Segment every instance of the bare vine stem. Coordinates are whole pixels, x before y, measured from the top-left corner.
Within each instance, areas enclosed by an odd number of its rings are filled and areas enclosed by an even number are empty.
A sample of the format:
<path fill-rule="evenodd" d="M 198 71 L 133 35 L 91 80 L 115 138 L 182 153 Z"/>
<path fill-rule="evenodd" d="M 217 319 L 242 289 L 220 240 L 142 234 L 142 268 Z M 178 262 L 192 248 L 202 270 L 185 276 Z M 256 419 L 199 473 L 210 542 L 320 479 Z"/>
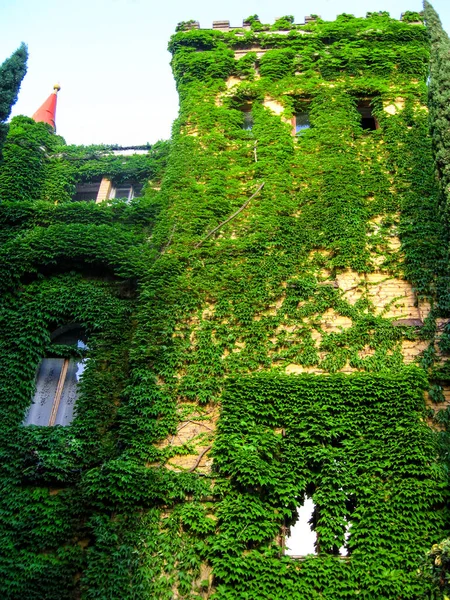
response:
<path fill-rule="evenodd" d="M 264 186 L 266 182 L 263 182 L 249 199 L 244 202 L 244 203 L 238 210 L 212 230 L 199 242 L 193 247 L 197 248 L 200 247 L 209 237 L 230 221 L 246 208 L 249 203 L 260 191 Z"/>
<path fill-rule="evenodd" d="M 163 255 L 170 245 L 172 241 L 174 233 L 176 229 L 176 224 L 174 224 L 174 225 L 169 236 L 169 238 L 167 242 L 160 252 L 161 255 Z"/>
<path fill-rule="evenodd" d="M 193 472 L 199 465 L 203 457 L 212 447 L 212 445 L 210 445 L 203 450 L 198 457 L 194 465 L 189 470 L 189 472 Z"/>

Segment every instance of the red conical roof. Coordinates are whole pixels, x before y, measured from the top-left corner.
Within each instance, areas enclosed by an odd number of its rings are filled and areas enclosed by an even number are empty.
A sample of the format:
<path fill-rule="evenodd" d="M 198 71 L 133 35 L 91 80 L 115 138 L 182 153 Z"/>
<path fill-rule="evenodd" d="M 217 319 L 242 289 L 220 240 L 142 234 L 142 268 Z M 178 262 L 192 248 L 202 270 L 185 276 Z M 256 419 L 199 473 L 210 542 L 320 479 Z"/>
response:
<path fill-rule="evenodd" d="M 56 132 L 56 127 L 55 120 L 56 116 L 57 94 L 60 89 L 60 85 L 55 85 L 53 89 L 54 90 L 47 99 L 41 106 L 34 114 L 32 118 L 37 122 L 44 122 L 52 126 Z"/>

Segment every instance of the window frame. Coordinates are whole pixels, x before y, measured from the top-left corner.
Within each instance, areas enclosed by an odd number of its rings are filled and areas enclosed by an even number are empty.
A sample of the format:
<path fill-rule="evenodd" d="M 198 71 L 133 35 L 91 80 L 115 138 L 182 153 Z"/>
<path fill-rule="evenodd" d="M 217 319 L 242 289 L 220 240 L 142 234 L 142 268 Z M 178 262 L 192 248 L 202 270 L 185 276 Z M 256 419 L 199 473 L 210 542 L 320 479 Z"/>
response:
<path fill-rule="evenodd" d="M 61 401 L 61 398 L 65 382 L 66 382 L 67 375 L 70 359 L 64 358 L 60 374 L 55 393 L 52 403 L 52 408 L 50 414 L 49 421 L 47 426 L 54 426 L 58 412 Z"/>
<path fill-rule="evenodd" d="M 109 195 L 109 199 L 122 199 L 128 202 L 135 198 L 136 196 L 135 190 L 135 186 L 131 183 L 124 183 L 122 184 L 113 184 Z M 127 196 L 121 195 L 117 197 L 117 190 L 123 189 L 129 187 L 129 191 Z"/>

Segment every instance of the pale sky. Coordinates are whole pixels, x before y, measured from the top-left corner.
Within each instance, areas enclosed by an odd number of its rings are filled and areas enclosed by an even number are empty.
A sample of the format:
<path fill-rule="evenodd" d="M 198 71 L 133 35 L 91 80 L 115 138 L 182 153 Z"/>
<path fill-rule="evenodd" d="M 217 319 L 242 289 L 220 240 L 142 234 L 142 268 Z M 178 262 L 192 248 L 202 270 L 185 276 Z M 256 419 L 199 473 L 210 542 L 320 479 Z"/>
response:
<path fill-rule="evenodd" d="M 309 523 L 312 518 L 315 507 L 312 498 L 306 497 L 303 505 L 297 509 L 298 519 L 296 523 L 290 529 L 290 535 L 285 538 L 285 554 L 291 556 L 305 556 L 309 554 L 316 554 L 315 544 L 316 542 L 316 533 L 312 531 Z M 346 546 L 340 547 L 339 554 L 346 557 L 348 553 Z M 348 540 L 350 533 L 350 526 L 348 522 L 345 534 L 345 539 Z"/>
<path fill-rule="evenodd" d="M 290 536 L 286 536 L 285 543 L 285 552 L 287 555 L 298 556 L 305 556 L 309 554 L 316 554 L 315 546 L 316 538 L 316 534 L 311 529 L 309 522 L 311 520 L 314 510 L 314 504 L 312 499 L 307 497 L 304 502 L 303 506 L 298 508 L 298 521 L 290 528 Z"/>
<path fill-rule="evenodd" d="M 273 23 L 277 17 L 293 14 L 297 23 L 303 23 L 305 15 L 315 13 L 327 20 L 334 20 L 337 15 L 344 12 L 363 17 L 369 11 L 387 10 L 394 19 L 407 10 L 421 11 L 421 0 L 311 0 L 300 5 L 292 0 L 227 0 L 221 3 L 208 0 L 168 0 L 160 2 L 153 0 L 0 0 L 0 64 L 24 41 L 29 49 L 28 72 L 23 82 L 18 101 L 13 110 L 13 115 L 20 114 L 31 116 L 51 92 L 54 83 L 61 83 L 56 119 L 58 132 L 69 143 L 86 145 L 96 143 L 139 145 L 170 137 L 171 125 L 178 112 L 178 100 L 170 67 L 170 55 L 167 51 L 167 43 L 179 21 L 198 20 L 203 28 L 211 27 L 213 20 L 229 19 L 231 26 L 241 26 L 243 18 L 256 13 L 264 23 Z M 450 3 L 446 0 L 434 0 L 433 5 L 440 16 L 446 31 L 450 31 Z"/>

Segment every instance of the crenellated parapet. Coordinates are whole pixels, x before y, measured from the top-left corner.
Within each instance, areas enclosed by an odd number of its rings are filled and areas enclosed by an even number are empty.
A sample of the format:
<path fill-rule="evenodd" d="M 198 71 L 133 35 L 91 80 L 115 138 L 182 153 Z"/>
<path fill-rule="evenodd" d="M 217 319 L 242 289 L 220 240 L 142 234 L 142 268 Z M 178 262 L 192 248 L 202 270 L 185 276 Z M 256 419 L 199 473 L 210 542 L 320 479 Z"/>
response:
<path fill-rule="evenodd" d="M 230 25 L 230 20 L 217 20 L 212 22 L 212 29 L 225 32 L 245 30 L 243 31 L 257 30 L 264 31 L 275 34 L 281 31 L 293 31 L 322 20 L 320 15 L 312 14 L 304 17 L 303 23 L 294 23 L 294 19 L 292 16 L 280 18 L 276 20 L 274 25 L 263 24 L 257 15 L 243 20 L 241 25 Z M 401 13 L 399 20 L 410 23 L 423 24 L 423 18 L 421 13 L 414 13 L 409 11 Z M 207 27 L 202 28 L 199 21 L 193 20 L 180 23 L 178 27 L 180 31 L 188 31 L 194 29 L 211 29 Z M 376 15 L 381 16 L 389 16 L 388 13 L 382 11 L 378 13 L 370 12 L 366 12 L 366 18 L 369 19 Z M 346 14 L 345 17 L 356 18 L 351 14 Z M 278 30 L 277 26 L 282 25 Z"/>

